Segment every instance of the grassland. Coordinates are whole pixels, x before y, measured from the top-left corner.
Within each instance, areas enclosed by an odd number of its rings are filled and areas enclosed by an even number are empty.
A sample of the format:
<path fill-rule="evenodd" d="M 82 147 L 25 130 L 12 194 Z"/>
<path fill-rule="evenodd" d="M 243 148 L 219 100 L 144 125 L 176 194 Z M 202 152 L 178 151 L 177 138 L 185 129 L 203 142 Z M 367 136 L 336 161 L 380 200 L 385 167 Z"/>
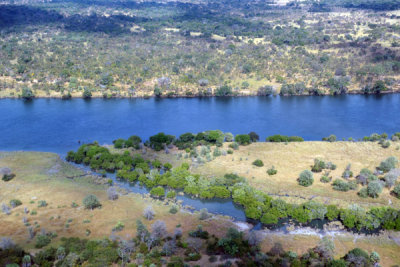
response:
<path fill-rule="evenodd" d="M 136 230 L 136 220 L 140 219 L 148 226 L 157 219 L 165 221 L 168 231 L 172 232 L 179 223 L 184 233 L 194 229 L 199 223 L 212 234 L 224 233 L 227 228 L 234 225 L 224 218 L 218 218 L 200 222 L 197 215 L 183 210 L 174 215 L 169 213 L 169 207 L 162 202 L 133 193 L 121 195 L 117 201 L 107 200 L 106 187 L 91 175 L 80 177 L 85 173 L 62 161 L 57 154 L 33 152 L 5 152 L 0 154 L 0 166 L 7 166 L 15 172 L 16 178 L 9 182 L 0 181 L 0 202 L 8 204 L 11 199 L 18 199 L 22 201 L 22 205 L 13 209 L 11 215 L 0 214 L 0 236 L 11 236 L 13 240 L 26 249 L 33 249 L 35 242 L 29 239 L 28 231 L 22 220 L 25 215 L 32 226 L 39 226 L 34 230 L 39 233 L 41 229 L 57 233 L 58 237 L 52 242 L 56 243 L 62 237 L 86 237 L 92 239 L 99 239 L 110 236 L 112 228 L 120 221 L 125 224 L 124 229 L 116 234 L 124 237 L 128 235 L 133 237 Z M 93 194 L 98 197 L 102 205 L 101 209 L 87 210 L 82 207 L 82 199 L 89 194 Z M 146 221 L 143 216 L 143 210 L 151 204 L 156 214 L 154 221 Z M 24 207 L 37 211 L 37 215 L 24 214 Z M 38 200 L 44 200 L 48 203 L 47 207 L 38 207 Z M 79 207 L 71 207 L 72 202 L 78 203 Z M 87 228 L 91 232 L 89 236 L 85 236 Z M 69 224 L 67 220 L 72 220 Z M 68 223 L 69 227 L 64 226 Z"/>
<path fill-rule="evenodd" d="M 198 215 L 182 210 L 173 216 L 168 211 L 170 207 L 163 202 L 132 193 L 127 194 L 122 191 L 118 201 L 107 200 L 105 180 L 86 173 L 64 162 L 56 154 L 39 152 L 0 152 L 0 167 L 10 167 L 17 176 L 9 182 L 0 181 L 0 202 L 5 203 L 12 199 L 20 199 L 23 204 L 13 209 L 11 215 L 0 214 L 0 236 L 8 236 L 26 249 L 33 251 L 38 251 L 34 247 L 34 240 L 29 240 L 27 228 L 21 220 L 25 216 L 38 233 L 42 228 L 55 233 L 59 236 L 53 240 L 51 245 L 57 245 L 61 237 L 84 237 L 90 239 L 97 239 L 109 236 L 113 228 L 119 220 L 125 224 L 125 228 L 116 234 L 122 237 L 135 236 L 136 220 L 140 219 L 148 226 L 156 219 L 165 221 L 169 232 L 180 224 L 185 234 L 200 224 L 209 232 L 221 237 L 228 227 L 236 227 L 232 221 L 220 216 L 214 216 L 210 219 L 199 221 Z M 284 171 L 284 165 L 277 164 L 278 158 L 283 159 L 287 157 L 287 150 L 291 149 L 298 158 L 302 152 L 306 160 L 296 167 L 301 170 L 311 163 L 314 155 L 333 155 L 329 159 L 336 162 L 339 169 L 357 153 L 362 151 L 380 154 L 367 162 L 367 167 L 372 166 L 383 156 L 398 152 L 394 150 L 382 150 L 373 144 L 344 144 L 340 142 L 332 144 L 316 142 L 306 143 L 297 144 L 264 144 L 260 143 L 241 148 L 233 154 L 233 158 L 244 157 L 241 164 L 226 157 L 220 157 L 195 170 L 204 173 L 206 168 L 215 168 L 214 176 L 219 172 L 240 171 L 247 172 L 247 167 L 253 158 L 262 158 L 266 164 L 275 164 L 278 170 L 276 181 L 292 173 Z M 391 266 L 399 261 L 398 249 L 400 238 L 399 233 L 387 232 L 379 236 L 354 235 L 348 232 L 332 236 L 336 246 L 336 257 L 341 257 L 349 250 L 355 247 L 360 247 L 369 251 L 378 251 L 382 258 L 382 266 Z M 283 234 L 265 230 L 259 233 L 263 235 L 262 251 L 267 251 L 279 242 L 284 249 L 294 251 L 300 254 L 317 245 L 321 237 L 319 234 L 301 233 Z M 85 210 L 80 202 L 87 194 L 95 194 L 102 204 L 101 209 Z M 151 204 L 156 212 L 155 219 L 149 222 L 142 217 L 143 208 Z M 254 172 L 249 171 L 255 178 L 248 181 L 257 186 L 257 179 L 270 179 L 262 173 Z M 24 214 L 23 207 L 37 211 L 36 215 Z M 281 183 L 282 188 L 297 187 L 294 183 L 287 182 Z M 339 153 L 340 147 L 345 152 L 343 158 L 335 157 L 333 153 Z M 48 206 L 38 208 L 38 200 L 46 200 Z M 176 158 L 173 154 L 162 160 L 170 159 L 175 165 L 182 161 L 171 160 Z M 362 167 L 353 157 L 354 170 Z M 206 256 L 196 264 L 209 264 Z M 323 147 L 325 153 L 314 154 Z M 80 207 L 71 207 L 72 202 L 76 202 Z M 330 190 L 326 190 L 327 195 L 333 194 Z M 262 189 L 267 191 L 268 187 L 264 185 Z M 85 234 L 90 229 L 90 236 Z M 299 191 L 302 195 L 308 193 Z M 292 171 L 293 175 L 298 171 Z M 360 162 L 364 159 L 359 157 Z M 163 157 L 167 155 L 158 154 Z"/>
<path fill-rule="evenodd" d="M 297 178 L 302 170 L 311 170 L 315 158 L 336 164 L 337 168 L 329 173 L 333 180 L 341 178 L 342 174 L 348 164 L 351 164 L 351 169 L 356 177 L 362 168 L 373 170 L 384 160 L 391 155 L 400 158 L 399 144 L 395 142 L 388 148 L 383 148 L 376 142 L 314 142 L 274 143 L 259 142 L 244 146 L 240 146 L 239 150 L 234 150 L 233 154 L 217 157 L 211 161 L 198 165 L 193 165 L 191 170 L 196 173 L 202 174 L 209 177 L 215 177 L 222 176 L 227 173 L 234 173 L 246 177 L 250 185 L 273 196 L 282 198 L 293 203 L 301 203 L 311 199 L 328 204 L 336 204 L 343 207 L 356 203 L 364 206 L 377 205 L 381 206 L 390 205 L 395 208 L 400 208 L 400 200 L 390 194 L 390 190 L 384 189 L 379 198 L 360 198 L 357 194 L 358 190 L 343 192 L 333 190 L 331 183 L 325 183 L 319 182 L 323 172 L 314 174 L 314 184 L 308 188 L 298 185 Z M 172 163 L 176 166 L 187 159 L 178 159 L 162 153 L 148 155 L 151 159 L 157 157 Z M 251 164 L 255 159 L 260 159 L 264 162 L 264 167 L 257 167 Z M 273 165 L 279 173 L 271 176 L 266 173 Z M 170 150 L 175 155 L 183 152 L 178 150 Z M 229 144 L 224 144 L 227 151 Z"/>

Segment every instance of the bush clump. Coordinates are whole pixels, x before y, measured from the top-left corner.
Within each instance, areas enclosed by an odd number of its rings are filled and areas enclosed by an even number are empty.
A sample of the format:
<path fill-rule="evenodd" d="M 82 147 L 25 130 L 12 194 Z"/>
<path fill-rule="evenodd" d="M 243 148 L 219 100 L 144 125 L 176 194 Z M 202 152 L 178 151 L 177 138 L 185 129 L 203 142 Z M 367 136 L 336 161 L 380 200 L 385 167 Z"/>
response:
<path fill-rule="evenodd" d="M 299 185 L 301 185 L 307 187 L 312 185 L 314 181 L 313 175 L 311 171 L 307 170 L 304 170 L 299 176 L 298 181 Z"/>
<path fill-rule="evenodd" d="M 271 176 L 277 174 L 278 171 L 276 170 L 274 166 L 271 167 L 271 168 L 267 170 L 267 174 Z"/>
<path fill-rule="evenodd" d="M 256 159 L 252 164 L 258 167 L 263 167 L 264 165 L 263 161 L 259 159 Z"/>
<path fill-rule="evenodd" d="M 266 142 L 302 142 L 305 140 L 301 137 L 297 136 L 292 136 L 278 135 L 274 135 L 266 138 Z"/>
<path fill-rule="evenodd" d="M 154 197 L 163 197 L 165 195 L 165 191 L 163 187 L 159 186 L 157 187 L 153 187 L 150 192 L 150 194 Z"/>
<path fill-rule="evenodd" d="M 46 246 L 51 243 L 51 241 L 50 237 L 44 234 L 40 234 L 42 235 L 38 235 L 36 241 L 35 247 L 38 248 L 42 248 Z"/>
<path fill-rule="evenodd" d="M 396 166 L 398 163 L 398 159 L 396 157 L 392 156 L 390 157 L 389 157 L 380 163 L 378 169 L 384 172 L 388 172 L 392 169 L 396 168 Z"/>
<path fill-rule="evenodd" d="M 86 209 L 92 209 L 96 208 L 101 207 L 101 204 L 98 199 L 95 195 L 87 195 L 83 200 L 83 204 Z"/>
<path fill-rule="evenodd" d="M 249 145 L 251 143 L 251 139 L 249 135 L 247 134 L 239 134 L 241 135 L 236 135 L 235 138 L 235 142 L 239 144 L 240 145 Z"/>

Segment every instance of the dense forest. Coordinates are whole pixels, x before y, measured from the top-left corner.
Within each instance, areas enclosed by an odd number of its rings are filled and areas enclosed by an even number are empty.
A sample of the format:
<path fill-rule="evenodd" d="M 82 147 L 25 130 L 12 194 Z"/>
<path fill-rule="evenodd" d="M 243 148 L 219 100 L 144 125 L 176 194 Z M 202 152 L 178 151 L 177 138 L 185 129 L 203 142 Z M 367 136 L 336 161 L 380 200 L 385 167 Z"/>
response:
<path fill-rule="evenodd" d="M 184 2 L 154 1 L 94 1 L 9 1 L 0 6 L 0 97 L 91 97 L 145 97 L 149 96 L 168 97 L 180 96 L 273 95 L 311 95 L 357 93 L 381 93 L 399 90 L 400 56 L 400 13 L 392 11 L 398 7 L 400 1 L 320 1 L 289 2 L 284 6 L 262 1 L 191 1 Z"/>

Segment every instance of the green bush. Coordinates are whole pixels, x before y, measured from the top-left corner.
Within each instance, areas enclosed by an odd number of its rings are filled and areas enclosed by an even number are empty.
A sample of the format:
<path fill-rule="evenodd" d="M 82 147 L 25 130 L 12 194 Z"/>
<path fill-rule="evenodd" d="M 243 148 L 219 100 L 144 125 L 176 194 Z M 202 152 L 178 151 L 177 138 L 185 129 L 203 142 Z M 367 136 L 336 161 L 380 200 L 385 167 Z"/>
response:
<path fill-rule="evenodd" d="M 325 137 L 322 139 L 323 141 L 334 142 L 338 139 L 337 138 L 336 136 L 332 134 L 333 135 L 331 135 L 327 137 Z"/>
<path fill-rule="evenodd" d="M 12 199 L 11 201 L 10 199 L 10 203 L 9 201 L 11 207 L 15 208 L 16 207 L 22 205 L 22 202 L 18 199 Z"/>
<path fill-rule="evenodd" d="M 151 189 L 150 194 L 154 197 L 163 197 L 165 195 L 165 191 L 163 187 L 159 186 L 157 187 L 155 187 Z"/>
<path fill-rule="evenodd" d="M 87 209 L 93 209 L 99 207 L 101 207 L 101 204 L 98 199 L 95 195 L 87 195 L 83 200 L 83 206 Z"/>
<path fill-rule="evenodd" d="M 92 93 L 89 89 L 85 88 L 83 92 L 82 97 L 85 99 L 90 99 L 92 97 Z"/>
<path fill-rule="evenodd" d="M 51 240 L 49 236 L 41 234 L 37 236 L 36 241 L 35 247 L 38 248 L 42 248 L 46 246 L 51 243 Z"/>
<path fill-rule="evenodd" d="M 247 145 L 251 143 L 251 140 L 249 135 L 245 134 L 239 134 L 241 135 L 236 135 L 235 138 L 235 142 L 236 142 L 240 145 Z"/>
<path fill-rule="evenodd" d="M 307 170 L 304 171 L 300 173 L 298 180 L 299 185 L 301 185 L 307 187 L 312 185 L 314 181 L 313 175 L 311 171 Z"/>
<path fill-rule="evenodd" d="M 396 196 L 396 197 L 400 199 L 400 184 L 398 184 L 394 187 L 393 192 Z"/>
<path fill-rule="evenodd" d="M 169 212 L 172 214 L 176 214 L 178 211 L 178 207 L 175 205 L 174 205 L 170 208 Z"/>
<path fill-rule="evenodd" d="M 350 190 L 350 188 L 349 184 L 345 181 L 338 179 L 336 179 L 332 184 L 334 190 L 346 192 Z"/>
<path fill-rule="evenodd" d="M 166 198 L 175 198 L 176 196 L 176 192 L 177 191 L 172 190 L 168 191 L 168 192 L 166 196 L 168 197 Z"/>
<path fill-rule="evenodd" d="M 278 171 L 276 170 L 274 166 L 271 167 L 271 168 L 267 170 L 267 174 L 271 176 L 277 174 Z"/>
<path fill-rule="evenodd" d="M 46 207 L 48 205 L 46 201 L 45 200 L 41 200 L 39 201 L 38 202 L 38 207 Z"/>
<path fill-rule="evenodd" d="M 384 172 L 388 172 L 392 169 L 396 168 L 397 162 L 398 164 L 398 159 L 396 157 L 392 156 L 390 157 L 389 157 L 380 163 L 378 169 Z"/>
<path fill-rule="evenodd" d="M 365 188 L 363 188 L 358 192 L 358 196 L 360 196 L 362 198 L 367 198 L 368 196 L 368 192 L 367 188 L 363 187 Z"/>
<path fill-rule="evenodd" d="M 266 138 L 266 142 L 302 142 L 305 140 L 302 137 L 294 136 L 276 135 L 273 135 Z"/>
<path fill-rule="evenodd" d="M 321 182 L 323 183 L 327 183 L 331 182 L 332 178 L 332 177 L 325 175 L 323 175 L 320 179 Z"/>
<path fill-rule="evenodd" d="M 256 159 L 252 164 L 258 167 L 263 167 L 264 165 L 262 160 L 258 159 Z"/>
<path fill-rule="evenodd" d="M 26 87 L 25 86 L 22 90 L 22 92 L 21 97 L 25 100 L 30 100 L 34 98 L 35 96 L 31 89 L 30 89 Z"/>
<path fill-rule="evenodd" d="M 382 191 L 383 187 L 380 181 L 378 180 L 374 181 L 373 181 L 368 184 L 367 189 L 368 195 L 373 198 L 377 198 Z"/>

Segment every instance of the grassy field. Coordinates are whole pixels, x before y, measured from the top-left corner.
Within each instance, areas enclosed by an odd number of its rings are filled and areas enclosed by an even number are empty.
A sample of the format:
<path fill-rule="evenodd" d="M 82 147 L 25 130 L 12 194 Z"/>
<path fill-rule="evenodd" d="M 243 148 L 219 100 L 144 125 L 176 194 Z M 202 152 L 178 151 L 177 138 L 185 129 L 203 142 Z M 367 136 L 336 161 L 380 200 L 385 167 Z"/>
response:
<path fill-rule="evenodd" d="M 386 187 L 378 198 L 360 198 L 357 194 L 361 186 L 355 191 L 341 192 L 332 189 L 332 183 L 321 183 L 320 179 L 324 172 L 314 174 L 314 184 L 308 188 L 298 185 L 297 178 L 302 170 L 310 170 L 316 158 L 336 164 L 338 169 L 330 172 L 333 181 L 341 178 L 343 172 L 348 164 L 351 164 L 351 169 L 356 177 L 362 168 L 367 168 L 372 171 L 384 160 L 390 156 L 400 157 L 399 143 L 394 143 L 388 148 L 382 148 L 378 143 L 370 142 L 336 142 L 332 143 L 326 142 L 274 143 L 259 142 L 246 146 L 242 146 L 232 154 L 218 157 L 213 160 L 202 165 L 192 166 L 192 171 L 209 177 L 222 176 L 227 173 L 234 173 L 246 177 L 250 185 L 273 196 L 281 197 L 290 202 L 301 203 L 311 199 L 328 204 L 336 204 L 342 206 L 355 203 L 366 206 L 373 205 L 391 205 L 395 208 L 400 208 L 400 200 L 390 194 L 390 191 Z M 175 165 L 179 165 L 183 161 L 164 153 L 150 154 L 148 158 L 160 157 L 164 162 L 168 161 Z M 278 174 L 271 176 L 267 175 L 267 170 L 273 166 L 277 168 Z M 264 162 L 264 167 L 257 167 L 251 164 L 255 159 L 260 159 Z M 171 154 L 179 154 L 183 151 L 171 150 Z M 225 150 L 229 149 L 226 143 Z"/>
<path fill-rule="evenodd" d="M 101 238 L 110 236 L 112 228 L 120 221 L 125 224 L 125 229 L 116 234 L 125 237 L 126 235 L 134 237 L 136 229 L 136 220 L 140 219 L 148 226 L 158 219 L 165 221 L 169 232 L 173 232 L 176 225 L 180 224 L 184 233 L 194 229 L 200 223 L 211 233 L 222 233 L 233 224 L 221 218 L 199 222 L 198 215 L 183 211 L 173 215 L 168 212 L 170 207 L 159 201 L 136 194 L 128 194 L 120 196 L 118 200 L 112 201 L 107 199 L 106 186 L 94 182 L 93 177 L 89 176 L 72 179 L 67 177 L 83 175 L 83 172 L 64 162 L 56 154 L 33 152 L 6 152 L 0 154 L 0 167 L 8 166 L 16 173 L 16 178 L 8 182 L 0 181 L 0 203 L 7 203 L 12 199 L 20 199 L 23 204 L 12 210 L 11 215 L 0 214 L 0 236 L 8 236 L 25 248 L 30 249 L 34 248 L 34 240 L 29 240 L 27 228 L 22 221 L 23 216 L 27 217 L 28 221 L 32 226 L 39 225 L 34 231 L 38 233 L 42 229 L 57 233 L 58 237 L 53 243 L 58 241 L 60 237 L 86 237 L 86 228 L 92 232 L 87 238 Z M 87 210 L 82 207 L 82 199 L 89 194 L 93 194 L 98 197 L 102 205 L 101 209 Z M 152 206 L 156 214 L 155 219 L 147 222 L 142 215 L 144 210 L 148 205 Z M 37 211 L 36 215 L 24 214 L 24 207 Z M 44 200 L 48 203 L 47 207 L 38 207 L 38 200 Z M 75 208 L 70 205 L 75 202 L 80 206 Z M 69 228 L 65 226 L 70 219 Z"/>
<path fill-rule="evenodd" d="M 236 226 L 231 221 L 219 216 L 215 216 L 211 219 L 204 221 L 198 220 L 198 215 L 182 210 L 174 215 L 168 213 L 169 207 L 162 202 L 136 194 L 122 194 L 117 201 L 111 201 L 107 199 L 104 181 L 95 178 L 61 160 L 57 154 L 37 152 L 0 152 L 0 167 L 10 167 L 17 176 L 9 182 L 0 181 L 0 203 L 7 203 L 12 199 L 20 199 L 23 204 L 12 210 L 11 215 L 0 214 L 0 235 L 9 237 L 26 249 L 34 251 L 35 239 L 29 240 L 27 228 L 22 221 L 23 216 L 27 217 L 29 223 L 34 226 L 37 233 L 42 229 L 57 233 L 58 237 L 52 241 L 51 245 L 57 245 L 61 237 L 85 237 L 91 239 L 97 239 L 110 236 L 111 231 L 118 221 L 124 222 L 125 228 L 116 234 L 122 237 L 135 236 L 136 220 L 141 219 L 148 226 L 158 219 L 165 221 L 170 233 L 180 223 L 184 233 L 195 228 L 198 224 L 202 224 L 207 231 L 218 236 L 222 236 L 228 227 Z M 349 233 L 333 236 L 335 243 L 337 256 L 343 256 L 348 250 L 357 246 L 370 251 L 378 251 L 382 258 L 382 266 L 390 266 L 400 261 L 397 251 L 399 247 L 392 239 L 400 240 L 400 236 L 396 233 L 386 233 L 380 237 L 374 236 L 356 236 Z M 262 251 L 267 251 L 276 243 L 280 243 L 285 250 L 293 250 L 300 254 L 315 246 L 321 239 L 320 235 L 297 234 L 284 235 L 265 231 L 262 246 Z M 248 156 L 249 160 L 243 160 L 250 165 L 250 157 L 260 156 L 263 150 L 281 147 L 286 149 L 291 146 L 301 147 L 306 144 L 260 144 L 245 147 L 241 147 L 233 156 L 245 155 L 250 148 L 256 149 Z M 85 210 L 82 206 L 82 199 L 88 194 L 95 194 L 102 204 L 101 209 Z M 156 212 L 155 220 L 147 221 L 142 217 L 143 209 L 151 204 Z M 312 143 L 318 146 L 331 147 L 329 151 L 340 144 Z M 23 207 L 37 211 L 36 215 L 24 214 Z M 194 263 L 199 265 L 210 264 L 204 256 L 200 261 Z M 48 203 L 47 207 L 38 207 L 38 200 L 44 200 Z M 222 157 L 206 165 L 210 167 L 222 160 L 228 157 Z M 75 202 L 80 206 L 74 208 L 70 205 Z M 374 150 L 373 144 L 364 144 Z M 240 167 L 230 163 L 229 168 Z M 91 231 L 90 235 L 86 236 L 86 229 Z M 169 154 L 168 159 L 177 158 Z M 309 148 L 309 153 L 317 148 Z M 280 164 L 275 166 L 280 170 Z M 389 149 L 384 151 L 389 154 Z M 173 163 L 178 164 L 179 160 Z"/>

